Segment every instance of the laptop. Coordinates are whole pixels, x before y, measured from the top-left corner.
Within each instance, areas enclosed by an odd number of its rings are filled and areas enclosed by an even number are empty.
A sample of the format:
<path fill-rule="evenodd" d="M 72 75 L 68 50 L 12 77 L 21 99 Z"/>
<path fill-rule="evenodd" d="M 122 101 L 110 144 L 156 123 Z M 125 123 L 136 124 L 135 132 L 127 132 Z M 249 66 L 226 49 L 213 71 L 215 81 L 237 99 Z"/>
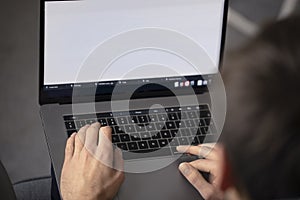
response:
<path fill-rule="evenodd" d="M 200 195 L 178 171 L 178 166 L 181 162 L 194 160 L 194 157 L 176 152 L 176 145 L 196 145 L 208 142 L 216 142 L 222 129 L 222 121 L 225 115 L 219 114 L 226 102 L 219 96 L 224 94 L 215 86 L 221 83 L 218 72 L 222 56 L 227 18 L 228 2 L 224 0 L 156 0 L 151 1 L 129 0 L 111 0 L 53 1 L 41 0 L 40 5 L 40 72 L 39 95 L 40 111 L 56 182 L 58 189 L 64 157 L 64 151 L 67 138 L 83 126 L 97 121 L 103 126 L 112 126 L 112 143 L 122 150 L 124 160 L 125 180 L 115 198 L 120 200 L 151 199 L 200 199 Z"/>

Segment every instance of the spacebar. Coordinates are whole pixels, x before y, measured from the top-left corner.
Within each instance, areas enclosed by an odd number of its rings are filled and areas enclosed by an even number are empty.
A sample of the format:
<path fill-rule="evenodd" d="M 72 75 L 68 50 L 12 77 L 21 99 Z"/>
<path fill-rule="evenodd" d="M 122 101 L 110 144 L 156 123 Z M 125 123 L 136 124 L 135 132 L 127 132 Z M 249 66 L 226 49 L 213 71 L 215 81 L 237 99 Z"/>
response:
<path fill-rule="evenodd" d="M 170 156 L 172 155 L 170 148 L 163 148 L 159 149 L 156 149 L 157 150 L 153 151 L 155 149 L 150 150 L 141 150 L 137 151 L 123 152 L 123 159 L 126 160 L 137 159 L 153 157 Z"/>

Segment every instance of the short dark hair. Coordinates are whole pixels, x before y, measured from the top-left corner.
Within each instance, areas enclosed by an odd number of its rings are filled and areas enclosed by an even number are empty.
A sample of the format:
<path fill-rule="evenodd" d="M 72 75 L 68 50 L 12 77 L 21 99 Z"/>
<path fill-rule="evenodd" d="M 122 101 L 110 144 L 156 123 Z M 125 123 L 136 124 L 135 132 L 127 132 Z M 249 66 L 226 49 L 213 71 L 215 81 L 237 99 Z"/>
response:
<path fill-rule="evenodd" d="M 281 198 L 300 197 L 300 16 L 294 16 L 287 19 L 268 25 L 254 38 L 247 44 L 229 57 L 223 66 L 222 74 L 225 84 L 227 95 L 227 115 L 221 139 L 230 163 L 236 186 L 239 191 L 251 199 L 276 199 Z"/>

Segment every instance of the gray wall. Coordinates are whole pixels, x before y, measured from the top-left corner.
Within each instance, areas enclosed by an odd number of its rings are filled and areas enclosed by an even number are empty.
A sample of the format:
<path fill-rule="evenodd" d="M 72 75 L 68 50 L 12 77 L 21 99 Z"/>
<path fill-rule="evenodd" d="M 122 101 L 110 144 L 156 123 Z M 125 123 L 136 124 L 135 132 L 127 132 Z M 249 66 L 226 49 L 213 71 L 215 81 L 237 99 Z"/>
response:
<path fill-rule="evenodd" d="M 0 23 L 1 27 L 0 36 L 0 89 L 1 93 L 0 102 L 1 109 L 0 116 L 0 156 L 13 182 L 34 177 L 49 175 L 50 162 L 39 115 L 38 98 L 38 16 L 39 0 L 13 0 L 5 1 L 1 0 L 0 13 Z"/>

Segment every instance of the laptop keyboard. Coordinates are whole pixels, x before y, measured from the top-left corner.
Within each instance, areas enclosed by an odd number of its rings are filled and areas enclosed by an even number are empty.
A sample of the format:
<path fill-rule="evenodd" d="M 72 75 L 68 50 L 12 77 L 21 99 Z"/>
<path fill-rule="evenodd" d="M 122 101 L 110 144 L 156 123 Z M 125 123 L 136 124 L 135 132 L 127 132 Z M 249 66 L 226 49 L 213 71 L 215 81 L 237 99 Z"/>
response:
<path fill-rule="evenodd" d="M 110 112 L 93 114 L 71 115 L 64 116 L 65 124 L 68 136 L 77 131 L 86 124 L 91 124 L 98 121 L 103 126 L 110 126 L 112 129 L 112 142 L 122 150 L 124 160 L 136 159 L 148 157 L 171 156 L 177 155 L 176 146 L 181 145 L 197 145 L 203 143 L 205 138 L 205 142 L 215 142 L 216 130 L 208 105 L 202 105 L 178 107 L 159 108 L 161 109 L 132 110 L 128 112 Z"/>

